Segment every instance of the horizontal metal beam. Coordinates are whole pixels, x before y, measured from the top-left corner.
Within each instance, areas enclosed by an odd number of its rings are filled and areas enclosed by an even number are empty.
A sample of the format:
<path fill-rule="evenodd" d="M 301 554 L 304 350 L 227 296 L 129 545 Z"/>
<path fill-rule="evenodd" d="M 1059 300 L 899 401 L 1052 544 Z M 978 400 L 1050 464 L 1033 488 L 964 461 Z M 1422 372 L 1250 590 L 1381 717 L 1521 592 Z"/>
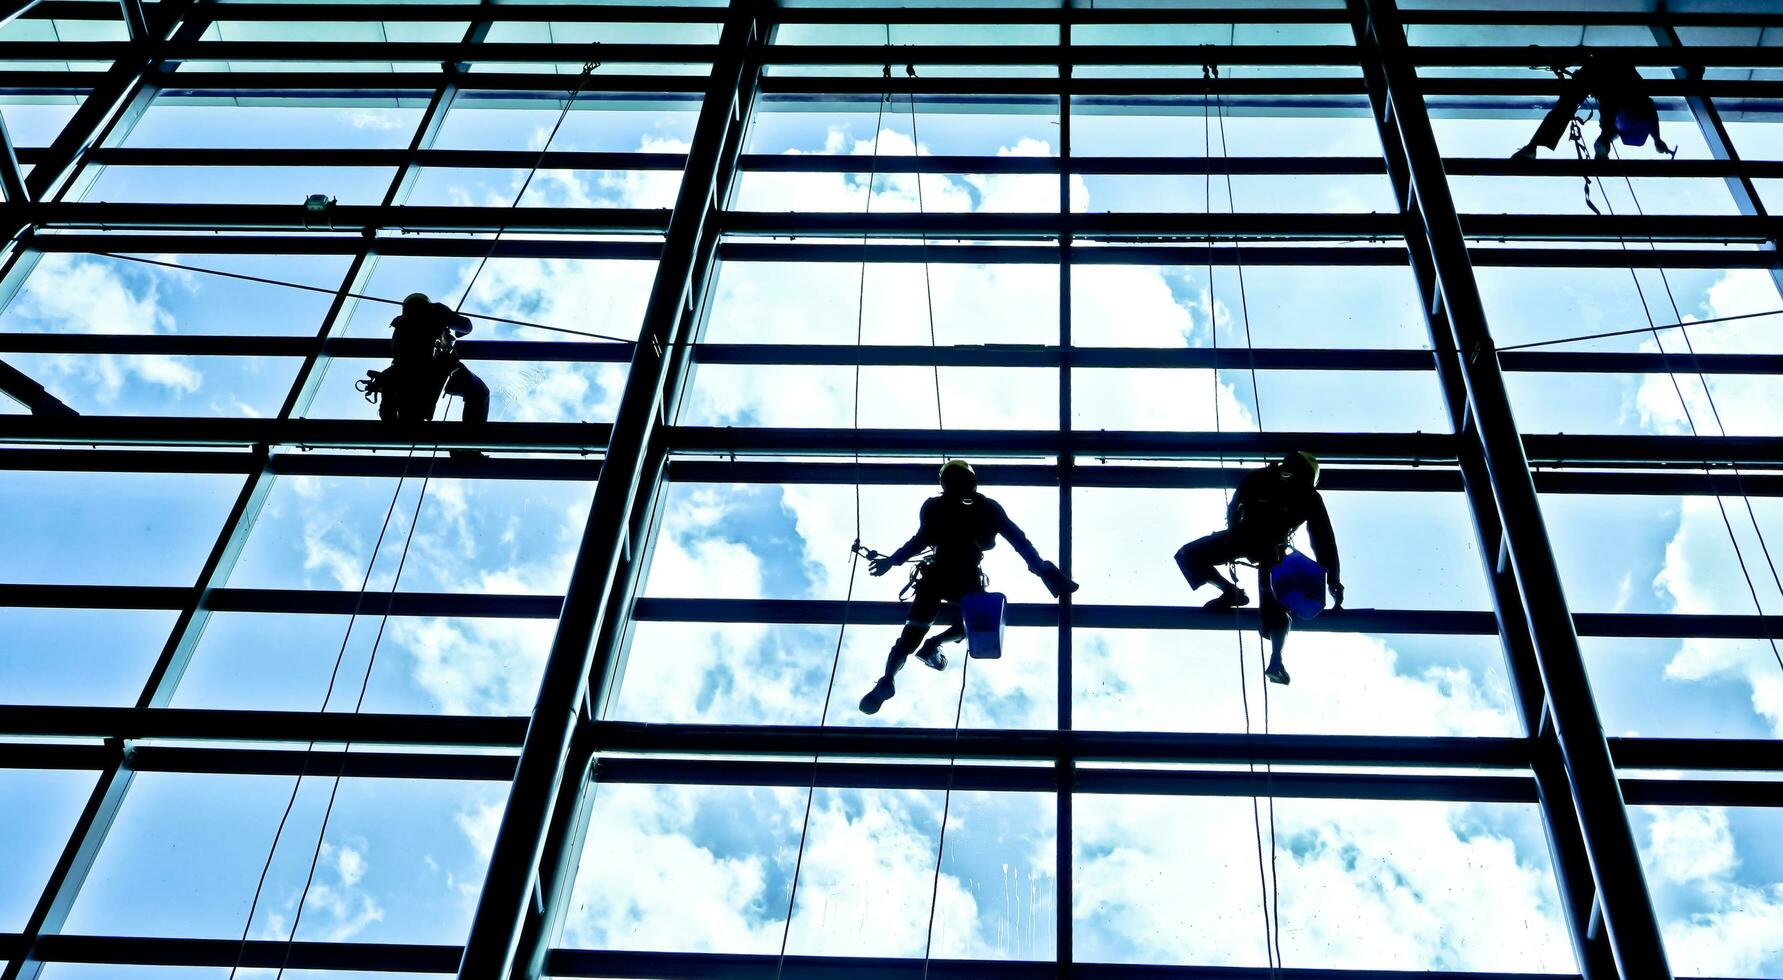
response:
<path fill-rule="evenodd" d="M 35 202 L 9 209 L 16 219 L 43 228 L 96 229 L 159 229 L 365 233 L 388 229 L 420 232 L 505 231 L 512 233 L 661 234 L 667 226 L 668 210 L 657 209 L 527 207 L 473 209 L 444 205 L 336 205 L 321 213 L 312 213 L 300 201 L 287 205 L 255 204 L 179 204 L 91 202 Z"/>
<path fill-rule="evenodd" d="M 1028 156 L 961 155 L 879 156 L 871 164 L 859 154 L 744 154 L 738 166 L 744 172 L 779 173 L 910 174 L 1074 174 L 1090 176 L 1364 176 L 1385 174 L 1383 161 L 1377 157 L 1288 156 L 1284 157 L 1182 157 Z M 407 165 L 451 169 L 529 169 L 536 164 L 545 169 L 678 171 L 685 166 L 685 156 L 677 153 L 554 150 L 542 154 L 529 150 L 361 148 L 101 147 L 89 151 L 88 161 L 107 166 L 142 167 L 395 167 Z M 1526 160 L 1470 157 L 1446 159 L 1445 170 L 1451 176 L 1536 177 L 1555 178 L 1579 176 L 1699 179 L 1783 179 L 1783 160 L 1576 159 L 1556 157 Z M 33 164 L 47 152 L 39 147 L 18 150 L 20 163 Z"/>
<path fill-rule="evenodd" d="M 1056 767 L 946 766 L 935 762 L 923 763 L 771 761 L 605 757 L 596 762 L 593 780 L 599 784 L 627 783 L 642 784 L 856 788 L 1014 792 L 1058 792 L 1061 771 Z M 1424 800 L 1464 802 L 1537 802 L 1534 777 L 1521 775 L 1460 776 L 1419 773 L 1328 773 L 1274 772 L 1269 777 L 1268 791 L 1272 797 L 1314 799 Z M 1070 792 L 1090 794 L 1249 797 L 1262 794 L 1264 779 L 1257 772 L 1078 767 L 1069 769 Z"/>
<path fill-rule="evenodd" d="M 1430 352 L 1413 349 L 1223 348 L 1062 348 L 1036 344 L 931 346 L 927 345 L 707 344 L 695 346 L 695 360 L 705 364 L 796 366 L 843 365 L 1037 368 L 1130 369 L 1241 369 L 1301 371 L 1429 371 L 1435 368 Z M 382 339 L 204 335 L 198 334 L 0 333 L 0 353 L 300 357 L 321 353 L 337 358 L 381 358 L 389 356 L 390 343 Z M 1783 375 L 1783 354 L 1663 354 L 1655 352 L 1585 352 L 1513 351 L 1499 354 L 1504 370 L 1541 373 L 1631 374 L 1685 371 L 1713 374 Z M 468 360 L 543 362 L 629 363 L 631 344 L 548 341 L 463 341 L 456 348 Z"/>
<path fill-rule="evenodd" d="M 10 737 L 159 739 L 212 739 L 259 742 L 308 742 L 469 747 L 517 748 L 522 742 L 529 719 L 525 717 L 246 710 L 228 709 L 13 705 L 0 705 L 0 733 Z"/>
<path fill-rule="evenodd" d="M 985 26 L 996 25 L 1345 24 L 1345 11 L 1336 7 L 1246 6 L 1089 8 L 1085 7 L 1019 7 L 963 3 L 945 7 L 776 7 L 764 12 L 764 22 L 786 24 L 939 24 Z M 1759 3 L 1728 8 L 1657 11 L 1633 7 L 1518 9 L 1515 22 L 1525 26 L 1629 25 L 1645 26 L 1663 22 L 1680 26 L 1783 27 L 1783 12 Z M 463 22 L 469 15 L 460 3 L 356 3 L 348 11 L 333 3 L 231 3 L 211 13 L 219 22 L 338 21 L 350 13 L 354 21 L 427 22 Z M 718 23 L 720 8 L 657 4 L 587 5 L 504 3 L 498 20 L 524 22 L 614 23 Z M 1404 11 L 1405 23 L 1421 25 L 1499 24 L 1504 18 L 1504 7 L 1478 1 Z M 116 21 L 117 13 L 102 4 L 72 0 L 44 0 L 23 15 L 29 19 Z"/>
<path fill-rule="evenodd" d="M 1274 44 L 1243 45 L 1079 44 L 1066 49 L 1056 44 L 833 44 L 777 45 L 767 48 L 768 65 L 790 66 L 916 65 L 931 66 L 1057 66 L 1062 60 L 1078 66 L 1196 66 L 1212 62 L 1225 66 L 1326 67 L 1356 65 L 1360 55 L 1354 45 Z M 339 63 L 571 63 L 596 59 L 606 64 L 710 64 L 718 54 L 715 44 L 604 42 L 600 43 L 289 40 L 205 40 L 168 42 L 161 47 L 161 57 L 184 61 L 277 62 L 312 60 Z M 1414 65 L 1423 68 L 1525 68 L 1531 64 L 1577 64 L 1578 46 L 1426 45 L 1408 49 Z M 1683 60 L 1700 67 L 1783 68 L 1783 53 L 1773 47 L 1697 45 L 1683 51 L 1653 46 L 1626 46 L 1618 50 L 1629 62 L 1646 67 L 1677 67 Z M 129 41 L 22 41 L 0 41 L 0 61 L 110 61 L 130 56 L 135 49 Z"/>
<path fill-rule="evenodd" d="M 1407 252 L 1401 246 L 1299 247 L 1262 242 L 1237 248 L 1196 242 L 1185 244 L 1149 244 L 1073 249 L 1072 265 L 1141 265 L 1325 267 L 1403 267 Z M 1058 265 L 1062 254 L 1056 245 L 861 244 L 857 242 L 792 243 L 730 240 L 719 244 L 719 257 L 727 261 L 878 262 Z M 73 232 L 35 236 L 30 246 L 39 252 L 78 253 L 273 255 L 356 255 L 366 248 L 363 239 L 342 235 L 244 235 L 89 234 Z M 1631 250 L 1504 247 L 1480 244 L 1469 251 L 1475 266 L 1523 268 L 1565 268 L 1770 269 L 1783 261 L 1775 251 L 1746 248 Z M 370 252 L 386 256 L 440 257 L 551 258 L 656 260 L 661 248 L 658 243 L 586 239 L 504 239 L 495 242 L 467 237 L 444 238 L 406 235 L 374 239 Z"/>

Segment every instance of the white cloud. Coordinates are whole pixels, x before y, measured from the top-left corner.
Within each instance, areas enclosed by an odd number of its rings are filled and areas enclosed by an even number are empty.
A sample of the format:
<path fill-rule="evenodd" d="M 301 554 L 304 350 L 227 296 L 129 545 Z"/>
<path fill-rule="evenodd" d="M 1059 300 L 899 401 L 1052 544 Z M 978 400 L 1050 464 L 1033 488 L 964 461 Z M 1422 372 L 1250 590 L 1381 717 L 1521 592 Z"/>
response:
<path fill-rule="evenodd" d="M 1662 925 L 1669 956 L 1680 975 L 1735 976 L 1770 976 L 1783 966 L 1783 883 L 1751 884 L 1737 880 L 1742 861 L 1726 808 L 1690 807 L 1642 807 L 1651 817 L 1643 857 L 1666 909 Z"/>
<path fill-rule="evenodd" d="M 20 329 L 58 333 L 155 334 L 177 331 L 174 315 L 161 305 L 158 281 L 151 279 L 138 286 L 125 281 L 113 265 L 75 255 L 43 254 L 10 312 L 17 317 Z M 88 386 L 87 395 L 104 408 L 113 406 L 132 379 L 181 395 L 192 394 L 202 386 L 204 376 L 187 358 L 165 355 L 104 355 L 49 355 L 40 359 L 56 376 Z M 170 278 L 192 288 L 190 276 Z"/>
<path fill-rule="evenodd" d="M 1666 548 L 1664 563 L 1653 584 L 1678 613 L 1734 614 L 1774 613 L 1783 602 L 1765 560 L 1766 544 L 1775 540 L 1775 521 L 1771 521 L 1771 536 L 1761 541 L 1743 499 L 1695 496 L 1682 499 L 1676 530 Z M 1664 670 L 1667 679 L 1682 682 L 1733 680 L 1749 687 L 1752 711 L 1769 721 L 1773 731 L 1783 736 L 1783 673 L 1768 643 L 1687 638 Z M 1783 427 L 1783 413 L 1760 377 L 1716 376 L 1709 380 L 1728 434 L 1774 433 Z M 1704 308 L 1710 318 L 1777 308 L 1780 304 L 1777 289 L 1767 273 L 1755 270 L 1731 271 L 1710 287 Z M 1695 349 L 1701 353 L 1770 350 L 1774 328 L 1769 318 L 1701 325 L 1690 330 Z M 1644 426 L 1663 433 L 1688 432 L 1683 407 L 1668 375 L 1644 378 L 1635 395 Z M 1687 373 L 1678 377 L 1698 433 L 1721 435 L 1699 379 Z M 1677 331 L 1668 331 L 1665 349 L 1675 353 L 1684 349 Z M 1770 500 L 1752 501 L 1761 523 L 1772 509 Z M 1752 590 L 1757 589 L 1760 606 L 1754 609 Z M 1739 567 L 1742 556 L 1751 580 Z M 1729 541 L 1730 522 L 1736 544 Z"/>
<path fill-rule="evenodd" d="M 1283 965 L 1337 968 L 1565 971 L 1573 968 L 1571 948 L 1558 918 L 1556 892 L 1546 867 L 1527 864 L 1510 838 L 1479 827 L 1476 809 L 1461 804 L 1276 800 Z M 1122 797 L 1081 801 L 1077 811 L 1079 854 L 1075 901 L 1083 956 L 1120 961 L 1260 966 L 1265 963 L 1262 894 L 1251 802 L 1243 798 Z M 1262 847 L 1270 841 L 1265 810 Z"/>
<path fill-rule="evenodd" d="M 1725 809 L 1702 807 L 1677 807 L 1657 810 L 1649 830 L 1649 860 L 1660 875 L 1674 882 L 1689 882 L 1730 873 L 1737 867 L 1738 861 Z"/>

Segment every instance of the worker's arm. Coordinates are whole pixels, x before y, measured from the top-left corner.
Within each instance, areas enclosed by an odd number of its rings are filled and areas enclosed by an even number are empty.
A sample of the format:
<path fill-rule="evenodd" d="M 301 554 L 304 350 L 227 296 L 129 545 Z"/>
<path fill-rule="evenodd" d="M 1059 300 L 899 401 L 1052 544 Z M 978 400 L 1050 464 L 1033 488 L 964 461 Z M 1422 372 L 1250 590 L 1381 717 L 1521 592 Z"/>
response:
<path fill-rule="evenodd" d="M 456 335 L 461 337 L 469 333 L 473 328 L 472 321 L 466 316 L 440 303 L 437 302 L 433 304 L 440 318 L 442 324 Z"/>
<path fill-rule="evenodd" d="M 1343 600 L 1343 589 L 1338 548 L 1328 512 L 1321 496 L 1315 490 L 1311 512 L 1306 525 L 1311 542 L 1314 558 L 1327 572 L 1328 583 L 1336 605 L 1341 608 Z"/>
<path fill-rule="evenodd" d="M 1254 471 L 1241 477 L 1227 505 L 1226 525 L 1228 529 L 1236 529 L 1242 521 L 1244 510 L 1254 495 L 1254 481 L 1259 471 Z"/>
<path fill-rule="evenodd" d="M 931 499 L 923 504 L 919 516 L 919 527 L 913 536 L 902 546 L 893 553 L 873 560 L 870 564 L 869 570 L 871 574 L 877 576 L 885 574 L 891 568 L 906 562 L 931 544 L 931 510 L 935 502 Z"/>
<path fill-rule="evenodd" d="M 987 498 L 986 502 L 994 508 L 994 517 L 998 531 L 1024 561 L 1031 572 L 1040 577 L 1055 598 L 1077 590 L 1079 586 L 1068 578 L 1056 564 L 1042 559 L 1037 550 L 1022 530 L 1009 517 L 1001 505 Z"/>

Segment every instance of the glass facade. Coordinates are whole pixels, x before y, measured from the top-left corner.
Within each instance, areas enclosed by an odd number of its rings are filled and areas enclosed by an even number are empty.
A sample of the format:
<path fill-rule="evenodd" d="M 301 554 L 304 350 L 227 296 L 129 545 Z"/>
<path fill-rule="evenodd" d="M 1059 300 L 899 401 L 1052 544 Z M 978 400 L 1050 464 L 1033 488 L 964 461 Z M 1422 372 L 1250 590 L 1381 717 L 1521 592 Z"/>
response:
<path fill-rule="evenodd" d="M 573 3 L 41 0 L 0 11 L 0 548 L 0 977 L 1070 977 L 1783 977 L 1783 623 L 1783 416 L 1778 72 L 1783 4 L 1260 2 L 1201 4 L 779 2 Z M 1009 604 L 1002 658 L 906 666 L 882 711 L 859 710 L 903 621 L 903 570 L 875 578 L 850 544 L 889 551 L 909 537 L 943 459 L 958 458 L 1080 590 L 1059 602 L 1006 544 L 983 567 Z M 1286 646 L 1291 685 L 1265 683 L 1257 612 L 1204 610 L 1171 556 L 1218 526 L 1242 473 L 1299 449 L 1319 455 L 1348 603 L 1300 626 Z M 493 392 L 490 422 L 465 422 L 456 396 L 430 424 L 384 424 L 354 383 L 390 361 L 389 320 L 419 290 L 472 318 L 457 352 Z M 1509 160 L 1542 116 L 1579 45 L 1617 49 L 1640 68 L 1675 157 L 1627 146 L 1591 161 L 1595 119 L 1556 152 Z"/>

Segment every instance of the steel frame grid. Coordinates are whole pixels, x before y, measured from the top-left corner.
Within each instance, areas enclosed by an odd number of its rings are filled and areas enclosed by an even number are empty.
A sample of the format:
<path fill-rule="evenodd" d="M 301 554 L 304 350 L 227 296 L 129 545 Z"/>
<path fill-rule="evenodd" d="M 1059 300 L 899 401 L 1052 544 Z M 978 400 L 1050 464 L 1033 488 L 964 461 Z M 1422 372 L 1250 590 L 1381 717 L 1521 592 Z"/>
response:
<path fill-rule="evenodd" d="M 285 19 L 293 6 L 162 3 L 124 8 L 134 41 L 110 52 L 118 61 L 54 145 L 17 154 L 36 168 L 26 194 L 42 202 L 7 209 L 32 237 L 5 257 L 7 296 L 44 251 L 180 251 L 195 238 L 113 233 L 110 228 L 299 230 L 288 208 L 230 214 L 184 206 L 89 206 L 77 194 L 106 165 L 266 165 L 255 151 L 149 151 L 103 145 L 131 125 L 157 92 L 215 90 L 247 95 L 397 86 L 430 107 L 408 151 L 378 151 L 377 164 L 399 171 L 386 200 L 339 238 L 232 234 L 201 243 L 206 251 L 340 251 L 356 259 L 315 339 L 176 338 L 173 342 L 0 336 L 0 351 L 140 349 L 306 359 L 279 421 L 259 427 L 202 419 L 0 419 L 0 441 L 41 446 L 0 450 L 0 468 L 241 473 L 248 479 L 194 589 L 23 587 L 7 591 L 29 605 L 181 609 L 182 622 L 135 709 L 0 708 L 0 736 L 101 737 L 101 744 L 0 742 L 3 764 L 99 770 L 102 776 L 25 933 L 0 938 L 8 976 L 33 976 L 46 961 L 233 963 L 233 944 L 58 935 L 60 923 L 135 771 L 302 772 L 303 755 L 276 742 L 348 740 L 425 747 L 425 752 L 316 753 L 356 775 L 523 780 L 531 789 L 503 826 L 504 848 L 535 860 L 496 862 L 467 948 L 298 943 L 295 964 L 495 975 L 766 975 L 773 958 L 547 950 L 583 829 L 578 814 L 594 781 L 799 785 L 808 763 L 677 760 L 684 753 L 943 757 L 955 753 L 954 733 L 625 725 L 590 710 L 620 668 L 631 621 L 840 622 L 835 604 L 637 598 L 666 480 L 848 483 L 847 465 L 746 458 L 787 453 L 917 455 L 948 449 L 1055 461 L 987 465 L 987 479 L 1059 488 L 1062 561 L 1068 569 L 1073 486 L 1224 486 L 1207 468 L 1087 465 L 1096 456 L 1263 458 L 1281 451 L 1278 438 L 1142 433 L 1086 441 L 1070 433 L 1071 366 L 1212 366 L 1225 354 L 1087 350 L 1070 345 L 1070 269 L 1100 262 L 1233 264 L 1236 249 L 1207 247 L 1206 236 L 1259 236 L 1243 260 L 1294 264 L 1403 263 L 1433 217 L 1407 206 L 1408 221 L 1259 215 L 1070 216 L 1062 180 L 1059 214 L 981 217 L 749 215 L 725 207 L 737 172 L 792 167 L 780 159 L 738 154 L 753 96 L 979 91 L 1052 101 L 1062 120 L 1058 159 L 925 158 L 888 162 L 885 172 L 1209 173 L 1212 161 L 1087 159 L 1070 153 L 1071 95 L 1207 97 L 1198 80 L 1079 79 L 1070 70 L 1130 52 L 1072 43 L 1072 26 L 1206 19 L 1398 25 L 1384 0 L 1352 0 L 1350 11 L 781 9 L 734 0 L 730 8 L 501 6 L 497 19 L 470 20 L 474 6 L 354 5 L 399 19 L 471 21 L 464 44 L 415 47 L 411 54 L 441 59 L 442 75 L 183 72 L 178 58 L 361 56 L 383 61 L 395 50 L 297 42 L 252 50 L 196 40 L 213 18 Z M 598 572 L 571 584 L 568 616 L 542 693 L 572 705 L 562 743 L 529 732 L 540 718 L 455 719 L 186 711 L 163 706 L 208 612 L 219 610 L 341 609 L 339 595 L 224 588 L 228 568 L 279 472 L 397 476 L 391 457 L 279 452 L 284 446 L 406 446 L 370 425 L 299 418 L 323 362 L 370 351 L 331 332 L 380 254 L 481 254 L 463 240 L 383 237 L 391 232 L 491 229 L 489 216 L 405 207 L 399 201 L 420 166 L 504 167 L 513 154 L 432 150 L 430 136 L 462 82 L 484 92 L 537 93 L 562 77 L 466 73 L 472 59 L 580 60 L 586 46 L 483 44 L 477 29 L 496 20 L 647 20 L 727 23 L 720 45 L 613 48 L 613 58 L 708 57 L 713 77 L 602 76 L 614 92 L 680 91 L 705 98 L 695 149 L 686 155 L 548 154 L 548 165 L 687 170 L 674 211 L 532 216 L 542 231 L 653 231 L 662 242 L 511 243 L 496 253 L 665 257 L 641 345 L 487 344 L 475 357 L 631 361 L 628 404 L 672 406 L 695 363 L 849 363 L 854 353 L 674 343 L 699 334 L 714 260 L 915 260 L 915 245 L 751 242 L 749 235 L 1013 236 L 1045 245 L 930 244 L 921 253 L 942 262 L 1026 261 L 1061 267 L 1061 346 L 1036 351 L 868 350 L 870 363 L 1058 367 L 1061 429 L 1052 433 L 721 431 L 657 425 L 660 409 L 632 411 L 613 426 L 490 426 L 460 444 L 609 454 L 639 475 L 606 495 L 578 557 Z M 960 787 L 1054 791 L 1062 840 L 1069 840 L 1072 795 L 1099 792 L 1250 795 L 1249 782 L 1208 771 L 1100 769 L 1095 761 L 1319 763 L 1337 771 L 1277 775 L 1279 795 L 1323 798 L 1540 800 L 1586 976 L 1660 976 L 1624 951 L 1641 908 L 1612 913 L 1612 929 L 1592 931 L 1595 827 L 1560 797 L 1578 779 L 1556 750 L 1554 713 L 1577 714 L 1578 697 L 1556 698 L 1528 668 L 1516 583 L 1492 571 L 1496 609 L 1475 614 L 1356 611 L 1347 629 L 1495 633 L 1504 638 L 1533 734 L 1524 739 L 1477 740 L 1190 736 L 1154 738 L 1074 731 L 1062 697 L 1058 732 L 962 732 L 960 755 L 1053 761 L 1053 767 L 973 766 Z M 1233 173 L 1379 173 L 1395 180 L 1457 174 L 1687 176 L 1728 180 L 1745 217 L 1594 222 L 1463 215 L 1464 232 L 1480 239 L 1657 237 L 1754 246 L 1747 251 L 1667 250 L 1665 267 L 1775 267 L 1776 225 L 1746 190 L 1778 166 L 1735 156 L 1712 99 L 1779 99 L 1777 84 L 1703 79 L 1683 72 L 1659 91 L 1681 97 L 1715 144 L 1716 161 L 1675 166 L 1435 160 L 1433 146 L 1402 159 L 1233 160 Z M 757 77 L 767 63 L 880 63 L 875 49 L 768 47 L 766 33 L 779 23 L 881 23 L 887 16 L 913 23 L 1058 23 L 1060 45 L 1017 50 L 903 49 L 895 60 L 1056 64 L 1057 79 Z M 1529 437 L 1516 440 L 1530 463 L 1586 468 L 1533 474 L 1543 492 L 1731 493 L 1726 466 L 1783 468 L 1783 440 Z M 1456 437 L 1284 435 L 1367 465 L 1333 469 L 1334 485 L 1410 491 L 1467 490 L 1483 544 L 1497 540 L 1498 510 L 1465 422 Z M 1612 738 L 1605 749 L 1622 768 L 1783 770 L 1776 743 Z M 1628 802 L 1781 806 L 1777 782 L 1624 776 L 1610 783 Z M 1017 622 L 1058 626 L 1063 651 L 1073 626 L 1221 629 L 1197 610 L 1084 606 L 1014 607 Z M 1778 629 L 1761 617 L 1568 616 L 1579 635 L 1760 637 Z M 1070 903 L 1059 904 L 1057 964 L 935 963 L 935 975 L 1203 976 L 1199 969 L 1072 964 Z M 1436 351 L 1260 351 L 1278 369 L 1432 370 L 1454 386 L 1440 339 Z M 1647 25 L 1664 46 L 1674 26 L 1783 25 L 1783 13 L 1753 8 L 1742 13 L 1529 13 L 1523 21 Z M 567 597 L 369 596 L 394 613 L 559 616 Z M 1475 247 L 1441 252 L 1425 277 L 1453 277 L 1472 264 L 1601 266 L 1610 252 Z M 937 765 L 837 762 L 819 764 L 816 785 L 939 787 Z M 1505 371 L 1663 370 L 1674 365 L 1657 356 L 1507 352 Z M 1362 80 L 1234 80 L 1237 99 L 1330 93 L 1380 111 L 1383 90 Z M 599 479 L 607 459 L 500 460 L 481 471 L 442 463 L 442 473 L 516 479 Z M 1496 64 L 1509 50 L 1394 48 L 1363 65 L 1410 78 L 1412 64 Z M 1546 92 L 1541 80 L 1444 78 L 1422 83 L 1426 95 L 1475 99 Z M 787 975 L 909 976 L 910 961 L 790 958 Z M 1340 50 L 1242 54 L 1277 64 L 1354 63 L 1367 44 Z M 1340 250 L 1271 245 L 1271 237 L 1376 236 L 1392 245 Z M 866 463 L 874 483 L 927 483 L 926 466 Z M 1728 355 L 1713 366 L 1729 373 L 1778 374 L 1776 358 Z M 77 73 L 0 73 L 0 83 L 65 89 Z M 1467 761 L 1511 774 L 1438 777 L 1416 767 Z M 1481 13 L 1408 11 L 1404 23 L 1478 23 Z M 1709 63 L 1752 64 L 1752 49 L 1692 49 Z M 859 604 L 853 622 L 896 622 L 893 604 Z M 1783 494 L 1783 477 L 1750 476 L 1736 485 L 1747 492 Z M 79 16 L 92 9 L 49 0 L 25 16 Z M 1118 249 L 1073 247 L 1101 236 L 1151 241 Z M 1145 54 L 1156 62 L 1199 61 L 1197 48 Z M 201 743 L 271 738 L 275 747 L 236 750 Z M 69 443 L 158 446 L 139 451 L 70 450 Z M 452 753 L 453 745 L 507 746 L 495 756 Z M 251 944 L 250 962 L 273 961 L 279 944 Z M 809 170 L 836 172 L 848 161 L 806 159 Z M 1578 809 L 1604 813 L 1604 793 L 1592 791 Z M 1344 771 L 1376 763 L 1408 768 L 1392 773 Z M 1060 656 L 1060 691 L 1069 691 L 1070 657 Z M 1068 847 L 1056 877 L 1069 894 Z M 200 454 L 164 447 L 239 446 Z"/>

